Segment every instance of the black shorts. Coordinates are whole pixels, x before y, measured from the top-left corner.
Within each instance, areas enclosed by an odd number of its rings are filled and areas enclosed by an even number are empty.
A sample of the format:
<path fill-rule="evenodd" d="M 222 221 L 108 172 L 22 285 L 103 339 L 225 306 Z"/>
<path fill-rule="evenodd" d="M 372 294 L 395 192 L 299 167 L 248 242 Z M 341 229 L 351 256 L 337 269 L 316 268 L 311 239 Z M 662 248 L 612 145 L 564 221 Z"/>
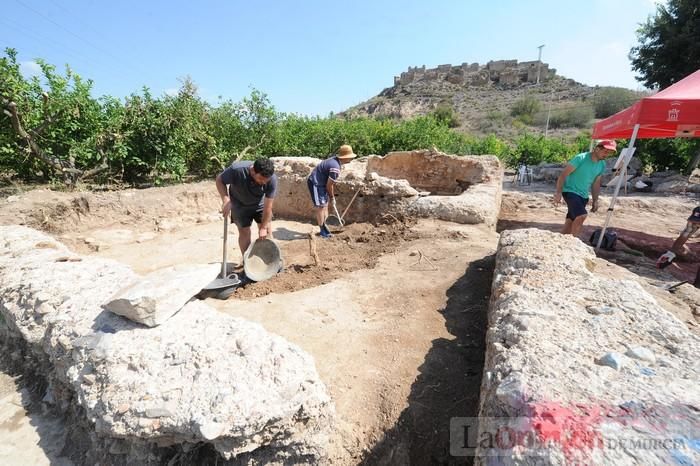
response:
<path fill-rule="evenodd" d="M 578 217 L 587 215 L 586 206 L 589 200 L 580 196 L 574 193 L 568 192 L 563 192 L 562 195 L 567 205 L 568 209 L 566 217 L 574 221 Z"/>
<path fill-rule="evenodd" d="M 249 228 L 252 224 L 253 220 L 258 224 L 262 223 L 263 211 L 263 206 L 242 206 L 234 204 L 231 210 L 231 222 L 236 224 L 240 228 Z"/>

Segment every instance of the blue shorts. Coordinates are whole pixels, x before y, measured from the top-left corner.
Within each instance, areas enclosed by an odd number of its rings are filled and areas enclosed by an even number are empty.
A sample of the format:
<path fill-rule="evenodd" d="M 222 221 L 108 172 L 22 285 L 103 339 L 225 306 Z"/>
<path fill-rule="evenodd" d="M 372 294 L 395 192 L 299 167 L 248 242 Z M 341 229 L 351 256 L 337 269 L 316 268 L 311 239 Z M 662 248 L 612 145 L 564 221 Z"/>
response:
<path fill-rule="evenodd" d="M 563 192 L 562 195 L 567 205 L 568 209 L 567 213 L 566 218 L 574 220 L 578 217 L 587 215 L 586 206 L 589 200 L 580 196 L 574 193 L 568 192 Z"/>
<path fill-rule="evenodd" d="M 263 206 L 241 206 L 233 203 L 231 211 L 231 222 L 236 224 L 240 228 L 247 228 L 251 226 L 254 219 L 257 224 L 262 223 L 263 211 Z"/>
<path fill-rule="evenodd" d="M 314 207 L 323 207 L 327 205 L 329 200 L 328 193 L 325 186 L 321 187 L 314 184 L 310 177 L 309 179 L 308 177 L 307 182 L 308 187 Z"/>

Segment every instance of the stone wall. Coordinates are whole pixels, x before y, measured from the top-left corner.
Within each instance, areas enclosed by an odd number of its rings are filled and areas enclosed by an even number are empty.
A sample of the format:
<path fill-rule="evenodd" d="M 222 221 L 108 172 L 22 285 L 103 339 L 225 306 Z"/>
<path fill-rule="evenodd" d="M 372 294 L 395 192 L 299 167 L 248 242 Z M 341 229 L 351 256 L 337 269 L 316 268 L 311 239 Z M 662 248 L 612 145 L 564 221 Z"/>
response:
<path fill-rule="evenodd" d="M 491 82 L 506 86 L 514 86 L 526 83 L 533 83 L 537 82 L 538 64 L 539 63 L 540 81 L 550 80 L 556 76 L 556 70 L 552 68 L 546 63 L 540 63 L 537 61 L 519 62 L 516 60 L 491 61 L 484 65 L 480 65 L 477 63 L 456 65 L 444 64 L 431 69 L 426 69 L 425 65 L 418 67 L 410 67 L 399 75 L 394 77 L 394 85 L 406 85 L 418 80 L 446 80 L 457 85 L 467 85 L 482 86 Z"/>
<path fill-rule="evenodd" d="M 665 310 L 636 282 L 601 277 L 596 274 L 596 261 L 592 249 L 573 237 L 534 229 L 503 231 L 498 248 L 489 314 L 485 363 L 481 394 L 479 439 L 488 438 L 500 425 L 502 433 L 507 426 L 520 439 L 511 444 L 507 439 L 492 448 L 483 442 L 477 450 L 477 464 L 597 464 L 620 465 L 651 464 L 700 464 L 698 413 L 700 406 L 700 390 L 697 383 L 700 373 L 700 339 L 675 317 Z"/>
<path fill-rule="evenodd" d="M 137 279 L 129 267 L 110 260 L 76 255 L 47 235 L 23 226 L 0 227 L 0 348 L 24 370 L 46 381 L 45 401 L 69 418 L 73 448 L 83 445 L 86 464 L 161 464 L 206 443 L 233 464 L 317 464 L 325 462 L 327 438 L 333 427 L 334 407 L 309 355 L 280 337 L 267 332 L 262 326 L 218 312 L 200 301 L 191 301 L 169 320 L 151 329 L 104 310 L 102 306 L 124 285 Z"/>
<path fill-rule="evenodd" d="M 340 214 L 348 206 L 356 191 L 360 191 L 347 212 L 345 219 L 350 222 L 381 222 L 383 214 L 404 212 L 410 201 L 418 197 L 419 192 L 410 186 L 406 180 L 397 180 L 376 176 L 370 176 L 366 169 L 366 160 L 359 160 L 343 166 L 340 179 L 336 186 L 336 199 Z M 315 216 L 307 184 L 308 176 L 321 159 L 306 157 L 274 157 L 275 170 L 278 175 L 278 197 L 275 201 L 274 210 L 276 217 L 312 221 L 315 225 Z"/>
<path fill-rule="evenodd" d="M 367 172 L 374 172 L 381 176 L 390 178 L 407 180 L 412 187 L 422 191 L 428 191 L 432 194 L 443 195 L 455 195 L 460 194 L 470 186 L 476 184 L 490 181 L 494 176 L 498 166 L 486 163 L 491 160 L 480 157 L 446 155 L 438 152 L 424 151 L 406 151 L 404 152 L 392 152 L 382 157 L 378 156 L 370 156 L 367 161 Z"/>
<path fill-rule="evenodd" d="M 396 216 L 409 215 L 433 218 L 461 223 L 485 223 L 494 227 L 500 207 L 503 170 L 499 160 L 493 156 L 455 156 L 429 150 L 390 153 L 383 157 L 373 155 L 344 165 L 339 181 L 336 185 L 338 207 L 341 213 L 350 202 L 355 192 L 359 192 L 347 213 L 347 220 L 353 222 L 377 222 L 389 214 Z M 314 216 L 306 179 L 320 160 L 312 158 L 276 157 L 274 161 L 279 180 L 278 192 L 280 197 L 275 202 L 274 212 L 280 217 L 312 220 Z"/>

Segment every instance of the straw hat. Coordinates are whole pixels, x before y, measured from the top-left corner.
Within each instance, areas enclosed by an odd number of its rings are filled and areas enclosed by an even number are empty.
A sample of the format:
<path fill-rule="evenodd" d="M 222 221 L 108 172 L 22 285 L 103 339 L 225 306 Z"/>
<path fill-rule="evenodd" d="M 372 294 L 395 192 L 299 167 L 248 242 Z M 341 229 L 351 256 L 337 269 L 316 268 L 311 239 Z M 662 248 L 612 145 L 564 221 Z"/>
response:
<path fill-rule="evenodd" d="M 339 159 L 346 160 L 350 160 L 356 157 L 356 154 L 353 153 L 353 148 L 349 145 L 341 145 L 338 151 L 337 158 Z"/>

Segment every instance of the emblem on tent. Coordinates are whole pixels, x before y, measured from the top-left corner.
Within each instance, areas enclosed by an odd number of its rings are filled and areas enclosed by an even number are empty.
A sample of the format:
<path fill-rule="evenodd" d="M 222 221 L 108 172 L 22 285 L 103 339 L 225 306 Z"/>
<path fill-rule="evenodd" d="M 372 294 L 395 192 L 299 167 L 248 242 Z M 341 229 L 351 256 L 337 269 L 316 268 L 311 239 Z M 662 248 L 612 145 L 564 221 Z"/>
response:
<path fill-rule="evenodd" d="M 668 110 L 668 116 L 667 121 L 678 121 L 679 113 L 680 115 L 680 110 L 676 108 L 675 108 Z"/>

